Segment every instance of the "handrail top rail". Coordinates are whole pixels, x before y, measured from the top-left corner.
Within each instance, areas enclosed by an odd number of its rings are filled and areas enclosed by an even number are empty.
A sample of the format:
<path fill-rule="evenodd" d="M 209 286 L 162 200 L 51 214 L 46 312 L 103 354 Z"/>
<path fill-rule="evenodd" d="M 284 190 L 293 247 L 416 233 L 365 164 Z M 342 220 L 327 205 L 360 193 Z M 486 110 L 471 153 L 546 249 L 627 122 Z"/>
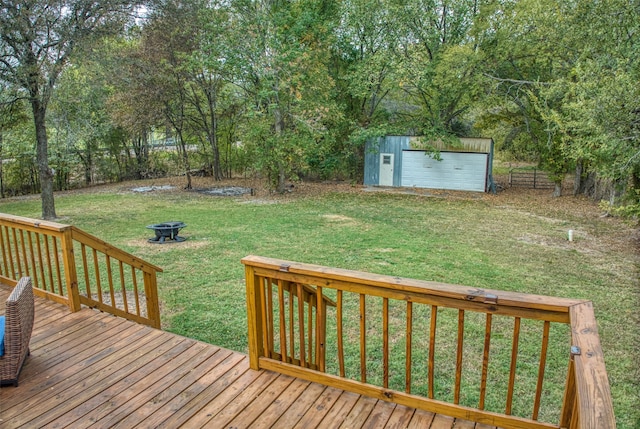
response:
<path fill-rule="evenodd" d="M 29 227 L 52 231 L 57 232 L 63 232 L 71 227 L 69 225 L 63 224 L 51 221 L 42 220 L 36 219 L 20 216 L 3 213 L 0 213 L 0 222 L 7 222 Z"/>
<path fill-rule="evenodd" d="M 30 230 L 40 230 L 61 233 L 71 230 L 75 240 L 82 238 L 85 240 L 78 240 L 92 246 L 98 245 L 104 253 L 110 256 L 115 257 L 132 265 L 146 272 L 163 272 L 163 269 L 131 254 L 123 250 L 110 245 L 106 242 L 74 226 L 50 221 L 46 221 L 20 216 L 3 213 L 0 213 L 0 224 L 9 223 L 24 227 Z"/>
<path fill-rule="evenodd" d="M 149 271 L 163 272 L 163 269 L 148 262 L 119 248 L 111 246 L 106 242 L 74 226 L 71 226 L 74 239 L 81 243 L 89 245 L 93 247 L 99 245 L 102 251 L 109 256 L 114 257 L 135 266 L 143 271 Z"/>
<path fill-rule="evenodd" d="M 492 303 L 507 307 L 524 308 L 564 313 L 568 313 L 571 307 L 589 302 L 588 300 L 571 299 L 498 290 L 474 288 L 459 285 L 363 272 L 357 271 L 289 261 L 253 255 L 248 255 L 240 260 L 244 265 L 273 270 L 285 273 L 317 277 L 324 279 L 323 284 L 328 284 L 327 280 L 347 282 L 358 284 L 363 284 L 410 293 L 425 294 L 468 302 Z"/>

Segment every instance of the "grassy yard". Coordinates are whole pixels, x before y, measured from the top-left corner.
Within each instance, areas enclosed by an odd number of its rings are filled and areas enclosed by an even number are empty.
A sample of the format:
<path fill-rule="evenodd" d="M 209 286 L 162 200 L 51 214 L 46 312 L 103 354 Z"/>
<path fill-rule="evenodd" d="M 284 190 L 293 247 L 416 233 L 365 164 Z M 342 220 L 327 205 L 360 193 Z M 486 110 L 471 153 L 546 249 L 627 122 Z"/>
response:
<path fill-rule="evenodd" d="M 176 189 L 140 193 L 131 191 L 141 183 L 129 183 L 57 195 L 57 211 L 62 223 L 73 224 L 164 269 L 158 277 L 164 329 L 245 353 L 247 345 L 244 275 L 241 257 L 251 254 L 377 273 L 479 287 L 593 300 L 614 398 L 614 405 L 619 428 L 640 427 L 640 334 L 637 229 L 617 219 L 602 217 L 595 203 L 574 197 L 550 198 L 545 191 L 508 190 L 496 195 L 431 192 L 386 192 L 365 190 L 361 187 L 301 184 L 285 196 L 271 196 L 258 185 L 256 194 L 239 197 L 219 197 Z M 189 239 L 181 244 L 158 245 L 146 242 L 154 234 L 144 226 L 174 219 L 188 224 L 181 234 Z M 39 218 L 40 203 L 37 197 L 4 200 L 0 204 L 1 212 Z M 223 186 L 202 180 L 196 186 Z M 567 230 L 574 230 L 574 242 L 567 241 Z"/>

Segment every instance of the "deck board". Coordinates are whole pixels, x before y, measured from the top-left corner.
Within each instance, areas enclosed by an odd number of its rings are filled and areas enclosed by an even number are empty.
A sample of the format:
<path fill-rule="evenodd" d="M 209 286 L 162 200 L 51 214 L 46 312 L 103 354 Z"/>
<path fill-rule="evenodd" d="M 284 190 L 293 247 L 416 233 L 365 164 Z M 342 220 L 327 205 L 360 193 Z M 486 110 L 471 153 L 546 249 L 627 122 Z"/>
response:
<path fill-rule="evenodd" d="M 31 352 L 20 374 L 18 387 L 7 386 L 0 389 L 0 428 L 36 427 L 49 428 L 206 428 L 288 428 L 382 428 L 386 429 L 443 427 L 478 428 L 483 426 L 390 403 L 272 372 L 250 370 L 247 355 L 162 331 L 89 309 L 70 314 L 67 307 L 36 297 L 36 317 L 30 346 Z M 4 302 L 12 289 L 0 284 L 0 302 Z"/>

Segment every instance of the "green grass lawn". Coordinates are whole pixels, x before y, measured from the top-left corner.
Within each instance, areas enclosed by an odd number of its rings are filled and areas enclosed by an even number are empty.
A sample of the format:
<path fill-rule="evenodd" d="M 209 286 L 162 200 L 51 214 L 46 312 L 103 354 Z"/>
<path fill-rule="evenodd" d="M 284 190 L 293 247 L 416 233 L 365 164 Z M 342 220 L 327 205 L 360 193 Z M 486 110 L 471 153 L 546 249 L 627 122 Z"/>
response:
<path fill-rule="evenodd" d="M 640 427 L 640 349 L 638 255 L 631 238 L 635 228 L 617 219 L 600 217 L 596 203 L 570 197 L 551 199 L 543 192 L 509 190 L 495 196 L 477 194 L 423 195 L 365 191 L 358 188 L 338 187 L 319 192 L 305 192 L 305 184 L 286 197 L 270 197 L 266 192 L 238 198 L 210 196 L 181 190 L 134 193 L 125 184 L 57 196 L 57 211 L 62 223 L 73 224 L 164 269 L 158 278 L 163 326 L 167 330 L 245 353 L 247 348 L 244 270 L 239 259 L 250 254 L 377 273 L 486 288 L 593 300 L 614 399 L 618 428 Z M 144 226 L 174 219 L 188 224 L 181 234 L 189 239 L 184 243 L 159 245 L 146 242 L 154 234 Z M 0 212 L 39 218 L 41 202 L 36 197 L 1 201 Z M 573 243 L 566 238 L 568 229 L 575 230 Z"/>

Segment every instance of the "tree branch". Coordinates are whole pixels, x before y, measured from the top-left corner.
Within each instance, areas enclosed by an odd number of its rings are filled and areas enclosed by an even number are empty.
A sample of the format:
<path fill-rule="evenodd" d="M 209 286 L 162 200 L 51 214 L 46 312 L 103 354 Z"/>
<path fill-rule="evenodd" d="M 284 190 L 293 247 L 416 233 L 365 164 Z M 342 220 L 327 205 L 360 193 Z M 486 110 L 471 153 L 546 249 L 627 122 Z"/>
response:
<path fill-rule="evenodd" d="M 511 79 L 505 78 L 501 78 L 494 76 L 491 75 L 487 73 L 483 73 L 484 76 L 491 79 L 496 81 L 516 84 L 523 85 L 542 85 L 549 86 L 552 84 L 549 82 L 532 81 L 524 80 Z"/>

